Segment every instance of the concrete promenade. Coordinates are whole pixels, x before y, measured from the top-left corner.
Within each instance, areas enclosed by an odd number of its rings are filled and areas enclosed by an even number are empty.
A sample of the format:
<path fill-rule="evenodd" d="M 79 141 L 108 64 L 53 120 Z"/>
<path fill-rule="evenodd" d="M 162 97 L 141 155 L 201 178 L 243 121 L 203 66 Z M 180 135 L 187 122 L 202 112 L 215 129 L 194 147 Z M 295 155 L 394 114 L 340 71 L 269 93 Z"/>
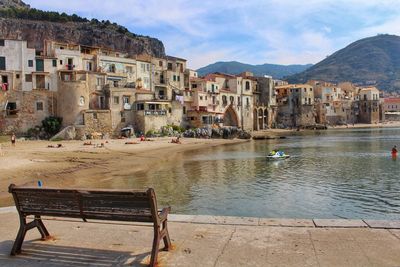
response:
<path fill-rule="evenodd" d="M 400 221 L 339 220 L 312 220 L 278 219 L 179 215 L 170 215 L 169 231 L 175 248 L 169 252 L 159 252 L 159 266 L 353 266 L 400 266 Z M 22 248 L 23 253 L 16 257 L 10 257 L 9 254 L 19 226 L 18 216 L 13 208 L 2 208 L 0 212 L 0 266 L 144 266 L 149 260 L 153 234 L 153 229 L 147 224 L 138 224 L 111 222 L 101 222 L 85 223 L 77 220 L 48 218 L 44 222 L 53 238 L 47 241 L 41 241 L 38 231 L 34 230 L 29 231 Z"/>

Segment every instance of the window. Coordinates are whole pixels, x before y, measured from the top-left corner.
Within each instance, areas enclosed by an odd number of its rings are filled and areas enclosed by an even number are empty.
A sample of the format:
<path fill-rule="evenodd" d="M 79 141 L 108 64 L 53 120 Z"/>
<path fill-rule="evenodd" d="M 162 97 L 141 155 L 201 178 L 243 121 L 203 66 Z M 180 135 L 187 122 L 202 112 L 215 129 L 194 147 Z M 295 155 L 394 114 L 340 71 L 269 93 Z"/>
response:
<path fill-rule="evenodd" d="M 33 67 L 33 60 L 28 60 L 28 67 Z"/>
<path fill-rule="evenodd" d="M 136 105 L 137 109 L 138 110 L 144 110 L 144 103 L 139 103 Z"/>
<path fill-rule="evenodd" d="M 6 70 L 6 58 L 4 57 L 0 57 L 0 70 Z"/>
<path fill-rule="evenodd" d="M 126 72 L 129 73 L 133 73 L 133 68 L 131 66 L 127 66 L 126 68 Z"/>
<path fill-rule="evenodd" d="M 203 100 L 203 96 L 200 96 L 200 100 Z"/>
<path fill-rule="evenodd" d="M 119 104 L 119 97 L 118 96 L 114 96 L 113 99 L 114 104 Z"/>
<path fill-rule="evenodd" d="M 145 72 L 145 64 L 143 63 L 141 63 L 141 71 L 144 72 Z"/>
<path fill-rule="evenodd" d="M 25 82 L 32 82 L 32 75 L 30 74 L 26 74 L 25 77 Z"/>
<path fill-rule="evenodd" d="M 125 104 L 129 104 L 130 102 L 130 97 L 128 96 L 123 96 L 123 103 Z"/>
<path fill-rule="evenodd" d="M 20 78 L 20 74 L 16 74 L 16 79 L 19 79 Z"/>
<path fill-rule="evenodd" d="M 96 85 L 98 86 L 102 86 L 103 84 L 103 78 L 101 77 L 97 77 L 96 80 Z"/>
<path fill-rule="evenodd" d="M 149 77 L 144 77 L 143 80 L 145 87 L 148 88 L 150 87 L 150 81 Z"/>
<path fill-rule="evenodd" d="M 115 64 L 111 64 L 109 67 L 109 72 L 114 73 L 116 72 L 116 69 Z"/>
<path fill-rule="evenodd" d="M 304 92 L 306 92 L 306 88 L 304 88 Z"/>
<path fill-rule="evenodd" d="M 225 106 L 227 103 L 227 96 L 225 95 L 222 96 L 222 101 Z"/>
<path fill-rule="evenodd" d="M 230 96 L 230 101 L 232 105 L 234 102 L 234 97 L 232 96 Z"/>
<path fill-rule="evenodd" d="M 186 108 L 187 107 L 183 106 L 183 114 L 186 114 Z"/>
<path fill-rule="evenodd" d="M 86 70 L 88 71 L 92 71 L 92 62 L 86 62 Z"/>
<path fill-rule="evenodd" d="M 52 61 L 52 65 L 53 67 L 57 67 L 57 60 L 55 59 L 53 60 Z"/>
<path fill-rule="evenodd" d="M 168 70 L 172 70 L 172 63 L 168 63 Z"/>
<path fill-rule="evenodd" d="M 146 64 L 146 70 L 149 71 L 150 71 L 150 64 Z"/>
<path fill-rule="evenodd" d="M 249 106 L 250 105 L 249 98 L 248 96 L 246 99 L 246 106 Z"/>
<path fill-rule="evenodd" d="M 93 119 L 97 119 L 98 117 L 97 118 L 97 113 L 93 113 Z"/>
<path fill-rule="evenodd" d="M 193 88 L 197 88 L 197 84 L 192 84 L 192 88 L 195 89 Z"/>
<path fill-rule="evenodd" d="M 176 79 L 176 75 L 173 75 L 173 81 L 176 81 L 177 77 Z"/>
<path fill-rule="evenodd" d="M 159 66 L 162 67 L 163 67 L 163 62 L 161 61 L 159 61 Z"/>
<path fill-rule="evenodd" d="M 60 65 L 63 65 L 63 60 L 58 61 L 60 62 Z"/>
<path fill-rule="evenodd" d="M 180 80 L 180 76 L 178 74 L 177 79 L 178 83 Z"/>
<path fill-rule="evenodd" d="M 39 111 L 43 111 L 44 107 L 43 109 L 43 102 L 36 102 L 36 110 Z"/>
<path fill-rule="evenodd" d="M 248 90 L 250 90 L 250 82 L 248 81 L 246 81 L 245 85 L 245 89 Z"/>
<path fill-rule="evenodd" d="M 7 115 L 17 115 L 18 112 L 17 107 L 17 103 L 15 102 L 8 102 L 6 107 Z"/>
<path fill-rule="evenodd" d="M 0 46 L 5 46 L 5 40 L 1 39 L 0 42 Z"/>
<path fill-rule="evenodd" d="M 114 87 L 118 88 L 119 86 L 119 81 L 113 81 L 113 87 Z"/>

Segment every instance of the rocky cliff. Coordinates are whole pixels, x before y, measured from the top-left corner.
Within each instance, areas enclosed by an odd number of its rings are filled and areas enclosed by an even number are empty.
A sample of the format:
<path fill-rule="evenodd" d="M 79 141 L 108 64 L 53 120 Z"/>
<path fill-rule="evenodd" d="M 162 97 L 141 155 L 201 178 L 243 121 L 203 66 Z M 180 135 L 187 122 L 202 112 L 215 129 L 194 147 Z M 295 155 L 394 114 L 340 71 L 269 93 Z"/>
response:
<path fill-rule="evenodd" d="M 23 2 L 24 1 L 18 0 L 0 0 L 0 8 L 6 8 L 10 7 L 15 8 L 28 8 L 31 7 Z"/>
<path fill-rule="evenodd" d="M 43 49 L 43 40 L 55 40 L 61 42 L 80 44 L 84 45 L 110 48 L 114 50 L 128 53 L 132 55 L 146 53 L 157 57 L 161 57 L 165 56 L 165 51 L 163 43 L 160 40 L 146 36 L 141 36 L 130 32 L 124 27 L 108 21 L 99 21 L 95 19 L 89 20 L 80 17 L 74 14 L 70 15 L 33 9 L 19 0 L 0 0 L 0 38 L 7 39 L 16 39 L 27 40 L 29 47 L 33 47 L 37 49 Z"/>

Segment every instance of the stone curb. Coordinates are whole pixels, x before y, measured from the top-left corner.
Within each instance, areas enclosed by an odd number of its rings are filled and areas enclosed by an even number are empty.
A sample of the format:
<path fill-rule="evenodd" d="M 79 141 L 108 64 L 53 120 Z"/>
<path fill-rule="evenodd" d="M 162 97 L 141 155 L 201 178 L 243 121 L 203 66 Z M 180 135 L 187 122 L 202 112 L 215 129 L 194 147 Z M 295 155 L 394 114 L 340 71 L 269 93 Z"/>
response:
<path fill-rule="evenodd" d="M 167 219 L 171 222 L 202 224 L 227 225 L 250 226 L 260 226 L 283 227 L 299 227 L 322 228 L 360 228 L 383 229 L 400 229 L 400 220 L 361 220 L 339 219 L 301 219 L 279 218 L 266 218 L 246 217 L 224 216 L 198 215 L 192 215 L 170 214 Z M 0 214 L 9 213 L 17 213 L 15 206 L 7 207 L 0 208 Z"/>

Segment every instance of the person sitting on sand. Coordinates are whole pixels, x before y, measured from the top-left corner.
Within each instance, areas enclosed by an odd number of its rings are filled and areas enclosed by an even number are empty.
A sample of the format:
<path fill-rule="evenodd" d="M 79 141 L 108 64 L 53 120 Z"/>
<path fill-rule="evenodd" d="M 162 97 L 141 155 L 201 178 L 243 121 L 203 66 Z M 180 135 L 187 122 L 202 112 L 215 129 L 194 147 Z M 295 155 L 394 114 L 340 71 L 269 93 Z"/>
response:
<path fill-rule="evenodd" d="M 397 154 L 398 150 L 397 152 L 397 146 L 395 145 L 392 149 L 392 154 Z"/>
<path fill-rule="evenodd" d="M 172 139 L 171 142 L 172 143 L 181 144 L 180 137 L 179 135 L 176 139 Z"/>
<path fill-rule="evenodd" d="M 140 136 L 140 141 L 146 141 L 146 139 L 143 134 Z"/>

